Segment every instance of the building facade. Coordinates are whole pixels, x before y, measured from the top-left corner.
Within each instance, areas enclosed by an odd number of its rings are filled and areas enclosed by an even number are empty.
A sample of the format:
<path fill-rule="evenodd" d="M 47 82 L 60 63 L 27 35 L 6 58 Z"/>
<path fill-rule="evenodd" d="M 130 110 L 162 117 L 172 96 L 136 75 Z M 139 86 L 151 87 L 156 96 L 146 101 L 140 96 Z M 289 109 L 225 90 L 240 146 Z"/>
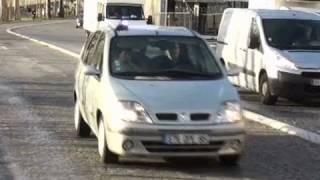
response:
<path fill-rule="evenodd" d="M 75 0 L 0 0 L 1 5 L 0 8 L 0 16 L 2 21 L 6 21 L 15 20 L 22 18 L 32 17 L 32 11 L 36 11 L 36 17 L 39 18 L 45 18 L 56 17 L 61 16 L 61 13 L 63 13 L 62 16 L 71 16 L 75 15 Z"/>
<path fill-rule="evenodd" d="M 197 31 L 202 34 L 216 35 L 218 31 L 219 26 L 223 12 L 227 8 L 248 8 L 248 0 L 145 0 L 145 13 L 147 16 L 151 15 L 154 19 L 154 23 L 158 25 L 175 26 L 184 26 Z"/>

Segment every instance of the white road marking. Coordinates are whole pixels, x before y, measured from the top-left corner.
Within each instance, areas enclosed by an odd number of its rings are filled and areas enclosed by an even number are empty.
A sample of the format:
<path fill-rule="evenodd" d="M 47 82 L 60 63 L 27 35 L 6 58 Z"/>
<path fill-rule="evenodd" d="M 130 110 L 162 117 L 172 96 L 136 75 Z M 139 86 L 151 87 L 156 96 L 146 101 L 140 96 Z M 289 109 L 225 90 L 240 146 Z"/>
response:
<path fill-rule="evenodd" d="M 244 117 L 249 120 L 257 122 L 268 126 L 272 128 L 288 134 L 291 135 L 296 136 L 311 142 L 318 144 L 320 144 L 320 134 L 319 134 L 312 132 L 299 128 L 293 126 L 267 117 L 250 111 L 245 110 L 244 113 Z"/>
<path fill-rule="evenodd" d="M 76 53 L 70 51 L 63 48 L 59 47 L 55 45 L 50 44 L 43 41 L 38 40 L 21 34 L 12 31 L 12 30 L 21 28 L 26 27 L 35 26 L 40 24 L 31 24 L 33 25 L 28 25 L 20 26 L 8 29 L 7 28 L 7 33 L 23 38 L 34 42 L 42 45 L 47 46 L 52 49 L 56 50 L 63 53 L 78 59 L 80 58 L 80 55 Z M 53 23 L 48 23 L 42 24 L 40 25 L 51 24 L 56 24 L 61 22 L 55 22 Z"/>
<path fill-rule="evenodd" d="M 4 50 L 8 50 L 9 49 L 5 46 L 1 45 L 0 48 L 0 49 Z"/>
<path fill-rule="evenodd" d="M 244 112 L 244 117 L 249 120 L 257 122 L 261 124 L 263 124 L 272 128 L 288 134 L 290 135 L 299 137 L 313 143 L 320 144 L 320 134 L 319 134 L 295 127 L 277 120 L 272 119 L 262 115 L 246 110 Z M 32 41 L 49 47 L 50 48 L 57 50 L 63 53 L 79 59 L 80 55 L 70 51 L 45 42 L 41 41 L 19 34 L 12 31 L 14 29 L 21 28 L 27 26 L 19 26 L 21 27 L 10 28 L 12 29 L 7 29 L 7 32 L 22 38 L 27 39 Z M 54 23 L 46 23 L 49 24 L 56 24 Z"/>

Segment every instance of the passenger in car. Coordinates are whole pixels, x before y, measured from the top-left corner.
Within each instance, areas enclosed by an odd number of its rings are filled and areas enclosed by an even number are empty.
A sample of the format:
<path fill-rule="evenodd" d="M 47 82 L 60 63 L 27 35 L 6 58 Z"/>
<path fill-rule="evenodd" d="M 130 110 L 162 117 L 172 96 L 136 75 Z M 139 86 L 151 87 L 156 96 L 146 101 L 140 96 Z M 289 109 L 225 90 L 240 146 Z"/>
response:
<path fill-rule="evenodd" d="M 116 56 L 116 59 L 114 60 L 112 65 L 113 65 L 115 71 L 118 72 L 131 72 L 138 71 L 139 68 L 132 62 L 132 53 L 130 49 L 122 49 L 120 50 L 119 50 Z"/>

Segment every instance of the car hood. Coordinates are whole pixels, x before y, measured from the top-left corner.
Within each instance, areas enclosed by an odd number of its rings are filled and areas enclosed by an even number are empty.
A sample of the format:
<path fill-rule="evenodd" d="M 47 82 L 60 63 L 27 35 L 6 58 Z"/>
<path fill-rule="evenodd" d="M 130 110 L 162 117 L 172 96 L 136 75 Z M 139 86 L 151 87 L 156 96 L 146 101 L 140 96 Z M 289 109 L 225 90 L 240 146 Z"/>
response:
<path fill-rule="evenodd" d="M 142 25 L 146 25 L 146 21 L 144 20 L 126 20 L 128 26 L 131 26 L 134 25 L 132 26 L 139 25 L 137 26 Z M 108 23 L 106 24 L 109 24 L 113 27 L 115 27 L 119 25 L 122 20 L 111 19 L 107 19 L 104 21 Z"/>
<path fill-rule="evenodd" d="M 136 101 L 142 104 L 148 111 L 167 112 L 198 110 L 205 110 L 212 111 L 220 107 L 223 102 L 228 101 L 240 101 L 236 90 L 227 79 L 224 79 L 211 81 L 145 81 L 129 80 L 113 79 L 112 85 L 114 89 L 113 91 L 119 100 L 129 100 Z"/>
<path fill-rule="evenodd" d="M 289 51 L 283 51 L 283 53 L 282 53 L 286 58 L 292 62 L 299 68 L 303 68 L 310 69 L 308 68 L 320 69 L 320 51 L 315 51 L 291 50 Z"/>

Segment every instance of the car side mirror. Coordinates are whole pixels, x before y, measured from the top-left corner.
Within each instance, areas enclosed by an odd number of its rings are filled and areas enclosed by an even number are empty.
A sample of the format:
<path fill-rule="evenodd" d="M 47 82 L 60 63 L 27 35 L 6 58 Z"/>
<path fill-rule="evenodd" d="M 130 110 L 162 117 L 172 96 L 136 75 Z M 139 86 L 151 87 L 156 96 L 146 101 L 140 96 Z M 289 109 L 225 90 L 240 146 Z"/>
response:
<path fill-rule="evenodd" d="M 254 36 L 256 37 L 252 37 L 250 43 L 249 48 L 252 49 L 259 49 L 260 47 L 260 43 L 261 45 L 260 40 L 258 36 Z"/>
<path fill-rule="evenodd" d="M 150 14 L 150 16 L 148 16 L 147 20 L 147 24 L 150 25 L 154 24 L 153 23 L 153 18 Z"/>
<path fill-rule="evenodd" d="M 97 18 L 98 22 L 105 20 L 104 19 L 104 18 L 102 13 L 98 13 L 98 17 Z"/>
<path fill-rule="evenodd" d="M 242 71 L 243 73 L 243 68 L 239 67 L 234 67 L 230 68 L 227 72 L 227 75 L 231 77 L 235 76 L 239 76 Z"/>
<path fill-rule="evenodd" d="M 84 67 L 85 71 L 84 69 L 84 74 L 88 76 L 100 76 L 101 74 L 101 72 L 94 67 L 89 65 L 85 65 L 85 69 Z"/>

